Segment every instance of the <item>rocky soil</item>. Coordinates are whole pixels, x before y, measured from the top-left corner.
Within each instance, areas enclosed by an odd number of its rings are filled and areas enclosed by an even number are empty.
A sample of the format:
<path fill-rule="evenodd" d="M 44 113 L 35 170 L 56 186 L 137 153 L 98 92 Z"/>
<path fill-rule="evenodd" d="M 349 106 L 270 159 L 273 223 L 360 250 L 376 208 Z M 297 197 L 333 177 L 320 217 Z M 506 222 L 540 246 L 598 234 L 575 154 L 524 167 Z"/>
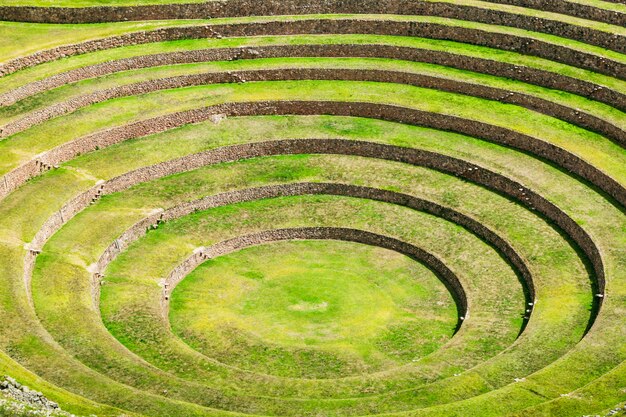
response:
<path fill-rule="evenodd" d="M 30 389 L 26 386 L 21 384 L 11 377 L 5 377 L 0 380 L 0 416 L 5 417 L 33 417 L 37 416 L 56 417 L 76 417 L 63 411 L 59 408 L 58 404 L 48 399 L 41 393 Z"/>

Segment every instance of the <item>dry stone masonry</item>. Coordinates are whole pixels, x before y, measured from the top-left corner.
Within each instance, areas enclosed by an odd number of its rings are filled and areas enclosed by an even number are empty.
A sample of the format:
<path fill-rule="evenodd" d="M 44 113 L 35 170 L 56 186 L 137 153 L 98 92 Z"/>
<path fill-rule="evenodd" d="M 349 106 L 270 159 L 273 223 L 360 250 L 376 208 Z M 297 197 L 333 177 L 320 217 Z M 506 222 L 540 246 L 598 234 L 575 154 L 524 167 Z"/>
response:
<path fill-rule="evenodd" d="M 311 3 L 304 0 L 273 0 L 260 3 L 247 0 L 229 0 L 227 1 L 199 3 L 122 7 L 105 6 L 101 7 L 76 8 L 0 7 L 0 20 L 32 22 L 67 23 L 89 23 L 136 20 L 189 19 L 243 16 L 315 14 L 388 14 L 433 16 L 471 21 L 518 28 L 570 38 L 621 52 L 626 51 L 626 39 L 618 35 L 560 21 L 539 17 L 530 18 L 526 15 L 488 8 L 443 2 L 432 2 L 420 0 L 388 0 L 384 2 L 373 0 L 328 1 Z"/>
<path fill-rule="evenodd" d="M 461 318 L 456 328 L 460 327 L 463 318 L 468 316 L 467 298 L 464 290 L 456 275 L 437 257 L 421 248 L 394 238 L 357 229 L 325 227 L 275 229 L 238 237 L 220 242 L 196 252 L 172 271 L 164 281 L 163 302 L 165 317 L 169 302 L 169 294 L 182 279 L 206 260 L 225 255 L 247 247 L 285 240 L 337 240 L 360 243 L 392 250 L 407 256 L 425 265 L 436 274 L 450 292 L 457 305 L 458 313 Z"/>
<path fill-rule="evenodd" d="M 592 322 L 602 303 L 605 285 L 603 261 L 597 246 L 583 228 L 556 206 L 521 184 L 505 177 L 470 163 L 446 156 L 420 150 L 367 142 L 331 139 L 301 139 L 299 140 L 280 140 L 231 146 L 184 157 L 179 159 L 135 170 L 99 185 L 80 195 L 50 218 L 39 231 L 30 246 L 34 248 L 41 248 L 48 239 L 67 221 L 90 204 L 100 195 L 108 194 L 126 189 L 136 184 L 152 180 L 176 173 L 192 170 L 206 165 L 262 156 L 304 153 L 335 154 L 363 156 L 396 161 L 430 168 L 468 180 L 503 194 L 525 206 L 536 211 L 559 227 L 570 240 L 584 252 L 593 268 L 593 293 L 601 295 L 594 298 Z M 131 233 L 125 235 L 123 240 L 114 242 L 100 259 L 96 277 L 102 272 L 102 267 L 118 254 L 129 240 L 133 240 L 134 233 L 145 233 L 146 227 L 168 219 L 160 212 L 134 226 Z M 24 279 L 26 287 L 30 288 L 31 276 L 37 252 L 30 251 L 31 255 L 26 258 Z M 526 281 L 527 297 L 532 298 L 532 286 Z"/>
<path fill-rule="evenodd" d="M 37 110 L 0 128 L 0 138 L 13 135 L 45 121 L 93 104 L 116 98 L 147 93 L 162 90 L 211 84 L 253 82 L 258 81 L 314 80 L 339 80 L 380 82 L 404 84 L 479 97 L 519 105 L 597 132 L 613 140 L 621 146 L 626 148 L 626 132 L 615 125 L 581 110 L 572 108 L 526 94 L 438 77 L 394 71 L 374 70 L 286 68 L 286 69 L 215 72 L 157 79 L 98 91 L 90 94 L 73 98 L 67 101 Z M 46 169 L 51 169 L 50 165 L 38 161 Z M 291 45 L 280 48 L 291 49 Z"/>
<path fill-rule="evenodd" d="M 575 66 L 579 66 L 610 75 L 618 74 L 620 79 L 626 77 L 626 66 L 615 61 L 564 47 L 559 47 L 533 39 L 520 38 L 510 34 L 496 34 L 449 26 L 420 24 L 416 25 L 409 22 L 376 21 L 354 19 L 328 20 L 309 20 L 287 21 L 159 29 L 154 31 L 131 34 L 68 46 L 64 46 L 13 60 L 0 66 L 0 74 L 9 74 L 19 70 L 66 56 L 129 45 L 189 38 L 212 38 L 217 33 L 222 37 L 310 34 L 357 33 L 403 36 L 419 36 L 463 42 L 501 48 L 524 54 L 533 55 Z M 507 77 L 573 92 L 580 91 L 609 103 L 617 100 L 620 106 L 625 107 L 624 95 L 617 91 L 603 92 L 612 89 L 548 71 L 539 70 L 492 60 L 460 56 L 440 51 L 423 50 L 412 48 L 388 47 L 387 55 L 395 49 L 414 56 L 411 60 L 434 63 Z M 117 65 L 117 71 L 184 62 L 201 62 L 209 60 L 240 59 L 249 59 L 262 56 L 251 55 L 235 50 L 208 50 L 168 53 L 125 59 L 78 69 L 28 85 L 17 90 L 16 97 L 0 96 L 0 103 L 10 103 L 34 91 L 40 91 L 45 82 L 49 88 L 71 82 L 78 77 L 87 78 L 114 71 L 112 64 Z M 321 56 L 332 56 L 333 45 L 325 45 L 317 49 L 324 49 Z M 306 50 L 307 44 L 298 47 Z"/>
<path fill-rule="evenodd" d="M 613 347 L 624 343 L 621 285 L 626 281 L 621 266 L 626 247 L 621 235 L 626 207 L 626 178 L 619 166 L 626 148 L 626 131 L 618 116 L 626 110 L 626 31 L 626 13 L 618 0 L 609 3 L 572 0 L 267 0 L 222 0 L 184 4 L 78 7 L 0 6 L 0 21 L 8 21 L 6 33 L 22 30 L 29 35 L 34 25 L 18 22 L 74 23 L 152 21 L 149 25 L 135 24 L 128 34 L 115 28 L 102 38 L 71 41 L 0 63 L 0 80 L 8 81 L 0 94 L 2 152 L 13 153 L 0 180 L 1 250 L 0 275 L 0 365 L 10 374 L 14 363 L 36 376 L 28 381 L 50 398 L 8 376 L 0 379 L 0 415 L 73 417 L 48 398 L 58 400 L 66 410 L 97 410 L 105 415 L 277 415 L 288 417 L 331 414 L 338 416 L 409 413 L 479 415 L 484 409 L 495 416 L 511 401 L 510 413 L 524 415 L 622 414 L 625 353 Z M 439 351 L 392 368 L 338 379 L 293 378 L 232 365 L 199 349 L 169 325 L 169 302 L 173 289 L 203 262 L 252 246 L 281 241 L 306 239 L 351 241 L 396 251 L 428 267 L 447 288 L 456 304 L 458 320 L 454 338 Z M 150 257 L 166 263 L 143 278 L 152 286 L 143 294 L 117 274 L 136 253 L 134 245 L 143 245 L 176 227 L 148 235 L 148 231 L 198 212 L 210 217 L 214 208 L 260 200 L 304 195 L 378 201 L 382 208 L 420 211 L 449 223 L 444 230 L 470 234 L 482 241 L 479 248 L 501 258 L 508 282 L 520 281 L 524 296 L 516 285 L 496 289 L 499 276 L 478 260 L 471 275 L 449 257 L 480 253 L 445 244 L 432 249 L 412 235 L 368 223 L 303 222 L 282 226 L 254 223 L 245 232 L 234 227 L 210 241 L 199 240 L 174 256 Z M 298 85 L 304 80 L 386 83 L 401 95 L 412 86 L 451 93 L 436 112 L 391 103 L 384 97 L 351 95 L 324 102 L 316 92 L 300 100 L 269 100 L 262 95 L 241 95 L 234 101 L 141 119 L 142 103 L 133 121 L 62 141 L 39 136 L 40 150 L 28 152 L 29 128 L 45 129 L 50 120 L 117 99 L 148 94 L 161 98 L 170 90 L 209 85 L 273 81 Z M 396 145 L 380 131 L 380 139 L 317 137 L 303 133 L 281 140 L 262 128 L 250 142 L 208 142 L 204 151 L 187 155 L 183 144 L 173 160 L 156 153 L 131 171 L 98 150 L 125 142 L 124 149 L 134 149 L 133 139 L 146 138 L 156 145 L 172 130 L 199 123 L 193 129 L 212 129 L 226 118 L 258 116 L 325 116 L 311 120 L 371 119 L 431 129 L 443 140 Z M 337 155 L 349 163 L 365 161 L 385 169 L 402 164 L 420 167 L 399 191 L 381 177 L 375 188 L 334 174 L 323 181 L 307 172 L 308 183 L 281 176 L 255 179 L 253 188 L 236 181 L 215 184 L 221 192 L 191 198 L 179 189 L 123 213 L 102 197 L 122 192 L 142 199 L 142 184 L 185 173 L 213 165 L 248 161 L 286 155 Z M 418 173 L 436 170 L 446 182 L 472 183 L 471 189 L 502 196 L 502 215 L 459 203 L 456 192 L 441 192 L 433 202 Z M 512 105 L 505 119 L 486 123 L 455 115 L 455 94 Z M 364 57 L 421 63 L 414 72 L 352 66 Z M 64 170 L 76 170 L 90 185 L 73 184 L 64 200 L 47 193 L 71 180 Z M 237 70 L 196 73 L 183 64 L 222 62 Z M 521 154 L 536 161 L 537 172 L 514 172 Z M 326 44 L 329 35 L 371 35 L 340 43 Z M 97 231 L 114 223 L 105 216 L 114 212 L 119 223 L 106 239 Z M 546 135 L 531 126 L 536 114 L 554 134 Z M 413 38 L 415 47 L 395 46 L 390 37 Z M 93 162 L 114 164 L 106 175 L 88 167 Z M 573 127 L 594 133 L 564 142 Z M 176 76 L 162 77 L 159 67 L 179 65 Z M 96 217 L 103 221 L 90 230 L 75 225 Z M 289 37 L 298 35 L 323 35 L 300 44 Z M 265 88 L 265 84 L 228 88 L 240 92 Z M 519 126 L 505 126 L 516 110 L 520 116 Z M 439 50 L 447 41 L 460 46 L 452 51 Z M 534 220 L 528 225 L 519 222 L 521 211 Z M 270 45 L 256 44 L 259 37 L 275 38 Z M 322 66 L 313 61 L 282 58 L 325 58 Z M 237 353 L 243 339 L 228 340 Z M 472 151 L 490 150 L 476 162 Z M 551 245 L 546 254 L 533 239 Z M 206 20 L 221 17 L 247 17 L 239 20 Z M 450 71 L 437 75 L 430 65 Z M 89 152 L 89 158 L 63 165 Z M 260 67 L 268 58 L 273 59 L 271 68 Z M 111 293 L 124 294 L 111 304 Z M 553 277 L 549 267 L 561 267 Z"/>
<path fill-rule="evenodd" d="M 73 417 L 73 415 L 63 412 L 59 407 L 57 403 L 49 400 L 40 392 L 35 391 L 20 383 L 10 376 L 5 376 L 0 382 L 0 413 L 15 413 L 10 415 L 39 416 L 68 417 Z M 17 402 L 8 401 L 3 399 L 3 396 L 9 399 L 16 400 Z"/>

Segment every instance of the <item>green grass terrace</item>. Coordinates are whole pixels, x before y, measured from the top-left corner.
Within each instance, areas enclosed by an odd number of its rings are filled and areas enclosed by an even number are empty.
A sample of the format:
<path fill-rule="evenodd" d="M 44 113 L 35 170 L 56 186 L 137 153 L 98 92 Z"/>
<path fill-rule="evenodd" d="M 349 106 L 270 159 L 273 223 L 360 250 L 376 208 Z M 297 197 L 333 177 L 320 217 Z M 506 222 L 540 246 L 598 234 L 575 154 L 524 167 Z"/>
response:
<path fill-rule="evenodd" d="M 390 416 L 568 417 L 626 415 L 626 4 L 602 0 L 405 0 L 352 2 L 155 0 L 0 0 L 0 416 L 67 415 L 108 417 L 213 416 L 353 417 Z"/>

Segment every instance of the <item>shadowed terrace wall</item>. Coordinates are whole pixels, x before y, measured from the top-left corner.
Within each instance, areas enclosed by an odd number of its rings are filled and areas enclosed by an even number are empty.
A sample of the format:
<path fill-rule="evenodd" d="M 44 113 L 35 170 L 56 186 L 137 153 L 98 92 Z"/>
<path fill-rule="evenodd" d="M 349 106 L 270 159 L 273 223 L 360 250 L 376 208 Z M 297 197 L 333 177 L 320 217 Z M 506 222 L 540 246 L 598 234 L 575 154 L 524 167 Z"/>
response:
<path fill-rule="evenodd" d="M 248 0 L 229 0 L 227 1 L 211 1 L 203 3 L 154 5 L 140 6 L 100 6 L 83 8 L 10 6 L 0 7 L 0 20 L 31 22 L 66 23 L 89 23 L 136 20 L 191 19 L 200 19 L 224 17 L 314 14 L 378 14 L 423 15 L 466 20 L 504 26 L 508 26 L 570 38 L 620 52 L 626 51 L 626 38 L 609 32 L 605 32 L 549 18 L 537 17 L 480 7 L 442 2 L 432 2 L 417 0 L 329 0 L 314 2 L 303 0 L 269 0 L 261 2 Z"/>
<path fill-rule="evenodd" d="M 456 304 L 459 317 L 456 328 L 457 332 L 468 313 L 468 309 L 466 293 L 457 276 L 436 256 L 419 247 L 392 237 L 353 228 L 327 227 L 303 227 L 299 228 L 274 229 L 237 237 L 214 244 L 197 253 L 192 254 L 169 274 L 165 281 L 168 289 L 164 290 L 162 302 L 165 316 L 169 303 L 169 293 L 190 272 L 208 259 L 221 256 L 252 246 L 274 242 L 288 240 L 319 239 L 324 240 L 338 240 L 359 243 L 388 249 L 402 254 L 423 264 L 436 275 L 449 291 Z"/>
<path fill-rule="evenodd" d="M 109 245 L 93 268 L 94 282 L 98 281 L 107 267 L 116 257 L 133 243 L 145 235 L 147 231 L 161 223 L 186 216 L 195 212 L 226 205 L 261 199 L 285 196 L 310 195 L 335 195 L 374 200 L 409 208 L 439 217 L 464 228 L 492 246 L 509 264 L 519 277 L 528 303 L 533 303 L 535 299 L 535 289 L 531 273 L 524 260 L 506 240 L 478 221 L 453 209 L 433 202 L 409 195 L 392 191 L 368 187 L 336 183 L 315 183 L 305 182 L 264 186 L 217 194 L 181 204 L 165 210 L 160 210 L 142 219 L 129 228 Z M 191 256 L 198 259 L 217 255 L 200 249 Z M 190 271 L 188 263 L 184 262 L 180 267 L 186 271 L 177 270 L 178 276 L 184 276 Z M 99 304 L 96 296 L 93 303 Z"/>
<path fill-rule="evenodd" d="M 188 156 L 135 170 L 114 178 L 83 193 L 67 204 L 41 227 L 30 246 L 35 251 L 40 250 L 48 239 L 66 222 L 74 215 L 86 207 L 100 195 L 109 194 L 126 189 L 134 185 L 164 177 L 173 174 L 188 171 L 212 164 L 264 156 L 298 154 L 335 154 L 361 156 L 400 162 L 434 169 L 441 172 L 459 177 L 497 192 L 538 213 L 561 229 L 574 245 L 584 253 L 591 265 L 591 274 L 594 293 L 604 294 L 605 282 L 603 262 L 599 251 L 590 237 L 583 228 L 556 206 L 538 194 L 511 179 L 468 162 L 440 154 L 416 149 L 358 141 L 330 139 L 300 139 L 296 140 L 280 140 L 229 146 Z M 145 233 L 145 227 L 165 219 L 164 212 L 158 212 L 133 227 L 134 233 Z M 123 242 L 115 241 L 110 252 L 105 252 L 100 262 L 105 262 L 116 254 L 123 246 Z M 594 305 L 590 326 L 601 306 L 602 298 L 594 297 Z M 26 287 L 30 289 L 30 276 L 25 276 Z"/>
<path fill-rule="evenodd" d="M 216 115 L 224 114 L 230 116 L 273 115 L 311 115 L 326 114 L 340 116 L 364 117 L 418 126 L 423 126 L 462 134 L 524 151 L 549 161 L 589 182 L 613 198 L 619 204 L 626 208 L 626 189 L 618 182 L 591 164 L 561 148 L 538 139 L 501 127 L 453 116 L 391 105 L 361 102 L 313 101 L 265 101 L 228 103 L 174 113 L 128 124 L 83 137 L 56 148 L 38 158 L 40 166 L 51 166 L 58 162 L 72 160 L 75 156 L 130 139 L 150 135 L 188 124 L 205 121 Z M 16 176 L 3 180 L 4 189 L 0 191 L 0 197 L 11 192 L 10 184 L 24 183 L 31 171 L 25 168 Z"/>
<path fill-rule="evenodd" d="M 584 111 L 559 104 L 527 94 L 460 81 L 426 75 L 397 71 L 335 68 L 331 69 L 317 68 L 285 68 L 281 69 L 215 72 L 187 75 L 152 80 L 101 90 L 81 96 L 74 97 L 66 101 L 36 110 L 19 119 L 0 127 L 0 138 L 13 135 L 52 118 L 73 112 L 84 107 L 111 99 L 148 93 L 161 90 L 220 83 L 242 83 L 250 81 L 320 80 L 368 81 L 409 85 L 478 97 L 521 106 L 568 122 L 583 128 L 600 133 L 626 149 L 626 132 L 611 123 Z M 53 164 L 61 161 L 47 161 Z"/>
<path fill-rule="evenodd" d="M 553 12 L 563 14 L 590 20 L 598 21 L 619 26 L 626 26 L 626 14 L 586 4 L 578 3 L 565 0 L 486 0 L 487 2 L 524 7 Z M 618 3 L 623 2 L 620 0 L 603 0 L 606 1 L 612 1 Z"/>
<path fill-rule="evenodd" d="M 626 64 L 604 57 L 524 36 L 434 23 L 384 20 L 366 20 L 350 18 L 340 19 L 308 19 L 304 20 L 259 22 L 168 28 L 133 33 L 59 47 L 12 60 L 0 66 L 0 75 L 5 75 L 21 69 L 63 57 L 122 46 L 164 41 L 170 40 L 275 35 L 320 34 L 367 34 L 420 37 L 461 42 L 517 52 L 522 54 L 536 56 L 594 71 L 626 80 Z"/>

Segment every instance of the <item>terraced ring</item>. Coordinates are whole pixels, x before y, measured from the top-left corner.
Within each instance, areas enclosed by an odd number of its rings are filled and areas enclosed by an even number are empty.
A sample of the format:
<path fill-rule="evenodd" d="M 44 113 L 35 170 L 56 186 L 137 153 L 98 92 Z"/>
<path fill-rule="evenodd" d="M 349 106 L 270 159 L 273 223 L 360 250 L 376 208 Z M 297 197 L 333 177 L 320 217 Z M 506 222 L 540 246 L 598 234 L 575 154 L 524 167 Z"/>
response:
<path fill-rule="evenodd" d="M 626 237 L 626 5 L 607 0 L 463 0 L 286 2 L 130 0 L 2 0 L 0 10 L 0 375 L 0 415 L 193 416 L 541 416 L 626 415 Z"/>

